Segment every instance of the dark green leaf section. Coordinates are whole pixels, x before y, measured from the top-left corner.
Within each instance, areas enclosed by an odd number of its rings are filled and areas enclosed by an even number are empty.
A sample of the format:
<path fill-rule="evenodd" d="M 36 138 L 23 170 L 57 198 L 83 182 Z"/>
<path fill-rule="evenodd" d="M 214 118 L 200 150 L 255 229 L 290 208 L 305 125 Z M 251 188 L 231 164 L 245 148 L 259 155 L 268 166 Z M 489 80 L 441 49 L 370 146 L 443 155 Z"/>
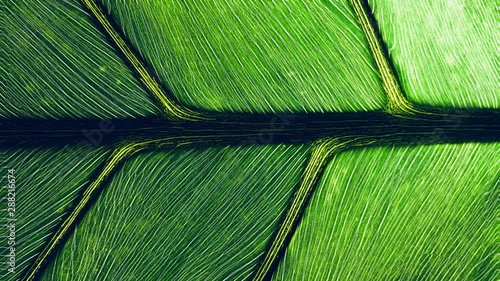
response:
<path fill-rule="evenodd" d="M 270 146 L 224 147 L 166 150 L 138 155 L 125 164 L 114 177 L 69 239 L 64 248 L 45 273 L 44 280 L 156 280 L 243 280 L 249 277 L 255 269 L 295 187 L 306 162 L 309 147 L 299 146 L 268 145 Z"/>
<path fill-rule="evenodd" d="M 67 145 L 62 147 L 54 147 L 23 149 L 2 149 L 0 152 L 2 164 L 2 187 L 0 191 L 0 217 L 2 221 L 1 233 L 0 264 L 1 262 L 0 280 L 18 280 L 23 272 L 34 260 L 39 252 L 43 247 L 48 237 L 56 228 L 76 197 L 89 182 L 93 172 L 107 156 L 109 149 L 103 148 L 94 148 L 76 145 Z M 15 169 L 15 187 L 13 191 L 6 188 L 8 169 Z M 15 269 L 13 273 L 7 271 L 10 267 L 6 262 L 11 251 L 7 246 L 15 247 Z M 8 245 L 10 233 L 14 230 L 14 245 Z M 4 224 L 12 222 L 15 218 L 15 229 L 6 228 Z M 16 210 L 9 209 L 8 203 L 14 201 Z M 15 198 L 9 202 L 8 198 Z M 8 194 L 9 191 L 16 194 Z"/>
<path fill-rule="evenodd" d="M 495 267 L 498 263 L 498 191 L 500 187 L 500 143 L 469 143 L 457 145 L 448 144 L 412 147 L 384 147 L 353 150 L 337 155 L 329 165 L 315 193 L 275 275 L 273 280 L 494 280 Z"/>
<path fill-rule="evenodd" d="M 250 3 L 246 1 L 176 1 L 161 1 L 135 2 L 125 5 L 120 1 L 102 1 L 104 6 L 115 20 L 131 43 L 154 69 L 164 83 L 183 104 L 202 109 L 229 112 L 326 112 L 369 111 L 383 108 L 387 102 L 363 33 L 347 1 L 262 1 Z"/>
<path fill-rule="evenodd" d="M 0 117 L 24 117 L 50 119 L 75 118 L 117 118 L 154 115 L 159 112 L 147 94 L 103 34 L 94 26 L 92 18 L 82 8 L 80 2 L 75 0 L 57 1 L 22 1 L 4 1 L 0 6 L 0 96 L 3 101 L 0 105 Z"/>
<path fill-rule="evenodd" d="M 500 85 L 498 81 L 500 62 L 498 43 L 500 32 L 498 25 L 498 2 L 487 0 L 422 0 L 412 1 L 411 5 L 395 0 L 369 1 L 392 60 L 396 68 L 404 90 L 411 102 L 433 106 L 463 108 L 500 108 Z"/>

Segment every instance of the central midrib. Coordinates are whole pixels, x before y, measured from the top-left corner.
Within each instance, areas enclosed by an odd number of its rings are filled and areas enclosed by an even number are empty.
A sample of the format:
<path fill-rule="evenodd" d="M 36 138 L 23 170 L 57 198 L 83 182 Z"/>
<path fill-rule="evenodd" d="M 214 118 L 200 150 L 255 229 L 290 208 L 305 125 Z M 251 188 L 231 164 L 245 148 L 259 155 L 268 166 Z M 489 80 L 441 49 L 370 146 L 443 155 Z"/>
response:
<path fill-rule="evenodd" d="M 308 143 L 324 137 L 337 137 L 362 135 L 367 137 L 392 136 L 387 143 L 401 143 L 410 144 L 414 143 L 467 142 L 483 142 L 500 141 L 500 110 L 459 110 L 437 111 L 403 117 L 399 117 L 383 112 L 311 114 L 252 115 L 246 114 L 220 114 L 212 120 L 192 121 L 172 121 L 157 117 L 114 120 L 0 120 L 0 147 L 65 144 L 86 140 L 94 146 L 127 142 L 139 142 L 149 140 L 159 140 L 169 137 L 185 137 L 193 140 L 194 145 L 212 145 L 216 144 L 235 145 L 281 143 L 279 144 L 300 143 Z M 102 122 L 106 122 L 105 130 L 102 130 Z"/>

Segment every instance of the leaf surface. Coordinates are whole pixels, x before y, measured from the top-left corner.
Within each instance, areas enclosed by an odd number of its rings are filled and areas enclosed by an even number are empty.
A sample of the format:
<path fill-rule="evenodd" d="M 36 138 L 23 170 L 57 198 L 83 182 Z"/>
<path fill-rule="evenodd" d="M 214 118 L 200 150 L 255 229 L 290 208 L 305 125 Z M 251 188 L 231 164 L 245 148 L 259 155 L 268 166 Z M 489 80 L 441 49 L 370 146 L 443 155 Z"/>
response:
<path fill-rule="evenodd" d="M 0 272 L 0 280 L 15 280 L 21 277 L 21 272 L 30 265 L 45 243 L 46 239 L 56 228 L 81 191 L 85 189 L 95 169 L 101 164 L 108 154 L 109 149 L 105 147 L 96 148 L 71 144 L 71 145 L 36 148 L 1 149 L 3 164 L 2 184 L 6 185 L 7 169 L 14 169 L 15 183 L 14 196 L 9 196 L 7 187 L 0 189 L 1 203 L 0 215 L 4 226 L 13 219 L 15 223 L 15 249 L 16 269 L 14 274 L 7 272 L 7 267 L 3 266 Z M 8 255 L 10 251 L 9 247 L 5 247 L 7 240 L 2 239 L 3 243 L 0 252 L 1 262 L 4 266 L 9 259 Z M 10 229 L 1 227 L 1 238 L 10 237 Z M 12 202 L 6 198 L 14 198 L 14 210 L 10 209 L 8 203 Z M 8 213 L 13 212 L 13 217 Z"/>
<path fill-rule="evenodd" d="M 1 280 L 16 280 L 23 276 L 46 280 L 255 280 L 268 277 L 278 280 L 496 280 L 498 260 L 497 226 L 500 159 L 500 119 L 495 49 L 494 10 L 484 1 L 415 1 L 410 5 L 379 1 L 338 0 L 310 1 L 105 1 L 20 1 L 0 3 L 0 96 L 0 149 L 5 167 L 14 167 L 18 173 L 15 274 L 2 274 Z M 106 146 L 89 148 L 76 145 L 71 141 L 88 139 L 81 129 L 106 119 L 116 128 L 107 132 L 93 131 Z M 6 259 L 8 229 L 1 228 L 0 254 Z M 2 205 L 8 203 L 6 189 L 1 190 Z"/>
<path fill-rule="evenodd" d="M 92 19 L 77 0 L 51 1 L 22 1 L 9 1 L 0 5 L 1 28 L 0 53 L 0 70 L 2 77 L 0 84 L 0 96 L 4 102 L 0 103 L 0 116 L 7 117 L 54 119 L 99 118 L 106 119 L 136 116 L 150 116 L 159 112 L 148 94 L 139 83 L 130 70 L 104 36 L 94 24 Z"/>
<path fill-rule="evenodd" d="M 500 147 L 499 143 L 489 144 L 470 143 L 461 145 L 440 145 L 413 147 L 390 147 L 370 148 L 348 151 L 335 157 L 327 168 L 315 193 L 276 273 L 273 280 L 494 280 L 494 264 L 498 264 L 497 249 L 498 192 L 500 187 Z"/>
<path fill-rule="evenodd" d="M 114 178 L 84 219 L 44 277 L 43 280 L 108 280 L 112 279 L 145 280 L 242 280 L 251 275 L 273 232 L 304 166 L 308 150 L 307 146 L 274 146 L 261 146 L 166 150 L 139 155 L 125 164 L 123 168 Z"/>
<path fill-rule="evenodd" d="M 325 112 L 364 111 L 380 109 L 385 105 L 385 98 L 378 75 L 362 32 L 347 1 L 277 2 L 217 1 L 213 2 L 165 1 L 136 2 L 123 5 L 122 1 L 103 1 L 105 6 L 122 29 L 125 35 L 144 58 L 156 71 L 162 82 L 170 88 L 177 99 L 190 106 L 208 110 L 232 112 Z"/>

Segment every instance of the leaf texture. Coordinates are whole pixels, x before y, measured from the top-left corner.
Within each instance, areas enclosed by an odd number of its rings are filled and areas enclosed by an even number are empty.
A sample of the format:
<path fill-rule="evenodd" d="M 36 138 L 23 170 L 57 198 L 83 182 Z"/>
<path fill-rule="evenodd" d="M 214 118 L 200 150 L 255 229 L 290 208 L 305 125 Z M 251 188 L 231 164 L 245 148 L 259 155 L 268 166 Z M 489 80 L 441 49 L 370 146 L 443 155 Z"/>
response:
<path fill-rule="evenodd" d="M 136 116 L 148 116 L 158 114 L 159 111 L 150 98 L 114 49 L 93 23 L 92 19 L 82 8 L 80 2 L 75 0 L 53 1 L 8 1 L 0 4 L 1 31 L 0 40 L 0 71 L 2 75 L 0 82 L 0 96 L 4 102 L 0 104 L 0 117 L 11 117 L 52 119 L 97 118 L 120 118 Z"/>
<path fill-rule="evenodd" d="M 449 0 L 428 1 L 424 0 L 412 1 L 411 5 L 402 5 L 399 1 L 373 0 L 370 2 L 383 37 L 399 75 L 403 87 L 410 101 L 431 106 L 465 108 L 473 107 L 480 108 L 500 108 L 500 84 L 498 80 L 500 65 L 500 59 L 498 51 L 498 40 L 500 33 L 498 26 L 498 6 L 491 1 Z"/>
<path fill-rule="evenodd" d="M 274 280 L 498 280 L 498 191 L 500 187 L 500 143 L 481 143 L 424 145 L 411 138 L 436 132 L 423 142 L 447 141 L 442 124 L 450 124 L 459 142 L 471 127 L 469 141 L 499 140 L 498 120 L 463 124 L 466 112 L 451 116 L 432 107 L 426 114 L 423 106 L 476 109 L 499 108 L 496 45 L 494 10 L 484 0 L 418 1 L 405 5 L 391 1 L 369 1 L 383 38 L 376 32 L 365 1 L 344 0 L 282 1 L 194 1 L 160 0 L 142 1 L 88 0 L 85 10 L 77 0 L 45 1 L 3 1 L 0 6 L 0 122 L 8 135 L 0 150 L 3 162 L 17 170 L 16 225 L 17 262 L 15 275 L 1 271 L 0 280 L 16 280 L 33 263 L 32 276 L 45 280 L 251 280 L 263 263 L 261 278 L 272 275 Z M 89 122 L 82 119 L 120 119 L 120 125 L 105 139 L 109 146 L 94 148 L 65 143 L 33 142 L 33 131 L 43 138 L 52 131 L 27 129 L 31 124 L 53 126 L 59 140 L 72 139 Z M 75 229 L 58 227 L 75 202 L 93 204 Z M 353 127 L 346 130 L 331 129 L 318 140 L 308 135 L 308 127 L 334 120 Z M 343 151 L 331 160 L 332 146 L 313 155 L 311 143 L 294 144 L 302 140 L 328 143 L 340 136 Z M 49 240 L 57 242 L 67 238 L 55 256 L 50 245 L 39 260 L 50 264 L 45 271 L 35 271 L 39 264 L 33 262 Z M 6 189 L 0 189 L 0 219 L 8 218 Z M 349 3 L 358 3 L 357 16 L 366 16 L 362 29 Z M 9 249 L 4 247 L 5 238 L 0 246 L 0 262 L 5 263 Z M 384 144 L 384 146 L 351 150 L 355 145 Z M 272 268 L 283 247 L 287 250 L 277 268 Z M 102 192 L 94 202 L 86 195 L 102 188 Z M 377 46 L 371 55 L 366 33 Z M 309 114 L 355 111 L 359 114 Z M 269 144 L 285 139 L 295 145 Z M 0 228 L 0 238 L 9 236 L 7 228 Z M 391 135 L 381 141 L 386 124 Z M 390 62 L 384 54 L 384 42 L 389 48 Z M 263 262 L 266 250 L 271 253 L 268 263 Z M 256 113 L 286 113 L 276 116 L 260 115 Z M 249 136 L 237 146 L 216 145 L 235 143 Z M 303 218 L 289 244 L 298 219 Z M 78 221 L 67 215 L 68 226 Z M 392 146 L 400 141 L 414 146 Z M 72 208 L 79 216 L 84 208 Z M 303 190 L 296 187 L 305 178 Z M 372 55 L 377 56 L 378 73 Z M 392 63 L 400 79 L 393 75 Z M 113 147 L 116 157 L 108 157 Z M 484 116 L 499 114 L 491 110 Z M 13 129 L 6 124 L 20 125 Z"/>
<path fill-rule="evenodd" d="M 315 193 L 276 273 L 273 280 L 495 280 L 495 266 L 498 262 L 498 193 L 500 186 L 500 144 L 470 143 L 457 145 L 439 145 L 412 147 L 385 147 L 354 150 L 337 155 L 329 165 Z"/>
<path fill-rule="evenodd" d="M 174 1 L 157 1 L 128 3 L 124 6 L 122 1 L 103 1 L 105 6 L 132 44 L 156 71 L 160 78 L 181 102 L 200 109 L 233 112 L 317 112 L 362 111 L 381 109 L 386 103 L 381 84 L 363 34 L 347 1 L 313 1 L 307 4 L 299 1 L 257 2 L 237 1 L 233 2 L 219 1 L 212 2 Z"/>

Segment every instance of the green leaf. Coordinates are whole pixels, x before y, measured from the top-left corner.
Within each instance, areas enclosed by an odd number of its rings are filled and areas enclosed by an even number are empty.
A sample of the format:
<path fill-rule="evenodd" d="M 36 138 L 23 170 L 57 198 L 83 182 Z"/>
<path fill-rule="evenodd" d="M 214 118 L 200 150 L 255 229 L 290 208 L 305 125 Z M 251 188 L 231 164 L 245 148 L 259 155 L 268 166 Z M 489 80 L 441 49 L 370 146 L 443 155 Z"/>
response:
<path fill-rule="evenodd" d="M 2 149 L 0 152 L 2 157 L 2 187 L 0 195 L 4 200 L 1 201 L 0 214 L 3 222 L 1 230 L 2 244 L 0 255 L 2 280 L 15 280 L 21 277 L 21 273 L 29 267 L 38 253 L 43 247 L 47 238 L 58 226 L 79 193 L 86 188 L 92 176 L 93 172 L 104 160 L 110 150 L 104 147 L 98 148 L 71 144 L 64 146 L 56 146 L 37 148 Z M 16 269 L 15 274 L 9 274 L 5 265 L 10 259 L 10 250 L 8 246 L 13 246 L 17 249 L 16 254 Z M 14 169 L 15 183 L 13 189 L 9 190 L 6 186 L 7 169 Z M 4 226 L 11 222 L 15 222 L 15 245 L 7 244 L 11 230 Z M 8 198 L 12 198 L 16 206 L 11 206 Z"/>
<path fill-rule="evenodd" d="M 417 1 L 407 4 L 378 1 L 344 0 L 338 1 L 134 1 L 130 2 L 89 0 L 37 1 L 20 0 L 0 3 L 0 119 L 1 185 L 0 280 L 342 280 L 496 280 L 498 262 L 497 225 L 500 178 L 500 106 L 498 97 L 496 39 L 494 8 L 483 1 Z"/>
<path fill-rule="evenodd" d="M 495 251 L 497 243 L 498 191 L 500 184 L 500 145 L 470 143 L 461 145 L 443 145 L 412 147 L 387 147 L 352 150 L 336 156 L 328 166 L 299 226 L 273 280 L 494 280 L 494 264 L 499 263 Z"/>

